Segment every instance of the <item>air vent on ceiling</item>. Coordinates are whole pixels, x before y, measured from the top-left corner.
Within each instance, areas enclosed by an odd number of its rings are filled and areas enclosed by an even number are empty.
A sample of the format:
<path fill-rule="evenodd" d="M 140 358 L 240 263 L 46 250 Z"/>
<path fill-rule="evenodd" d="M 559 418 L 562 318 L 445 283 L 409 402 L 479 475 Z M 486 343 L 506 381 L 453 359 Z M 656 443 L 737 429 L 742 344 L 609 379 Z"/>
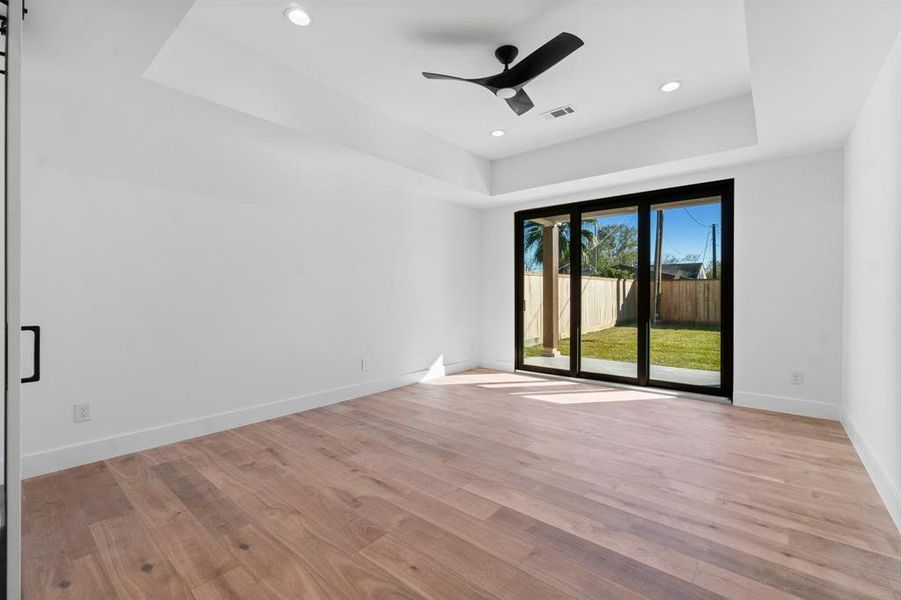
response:
<path fill-rule="evenodd" d="M 567 116 L 575 112 L 574 106 L 568 105 L 553 109 L 541 114 L 546 119 L 555 119 Z"/>

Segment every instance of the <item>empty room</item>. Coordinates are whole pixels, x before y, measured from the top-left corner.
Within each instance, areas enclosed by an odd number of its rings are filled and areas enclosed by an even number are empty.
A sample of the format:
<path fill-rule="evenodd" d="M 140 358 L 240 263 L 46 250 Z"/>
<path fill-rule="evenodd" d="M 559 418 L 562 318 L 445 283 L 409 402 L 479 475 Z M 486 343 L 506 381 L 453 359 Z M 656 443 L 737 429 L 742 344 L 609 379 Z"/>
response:
<path fill-rule="evenodd" d="M 901 0 L 0 0 L 4 309 L 6 322 L 0 522 L 0 599 L 297 600 L 901 599 Z"/>

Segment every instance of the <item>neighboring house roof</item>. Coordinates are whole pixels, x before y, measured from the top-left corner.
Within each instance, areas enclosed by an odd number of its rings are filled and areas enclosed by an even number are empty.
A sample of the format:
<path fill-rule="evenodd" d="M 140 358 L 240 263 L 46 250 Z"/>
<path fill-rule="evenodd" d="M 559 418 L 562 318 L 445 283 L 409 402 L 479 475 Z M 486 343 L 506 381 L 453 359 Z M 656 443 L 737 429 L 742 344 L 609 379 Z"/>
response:
<path fill-rule="evenodd" d="M 661 277 L 666 280 L 683 279 L 707 279 L 707 274 L 703 263 L 698 262 L 694 263 L 663 263 Z M 633 272 L 637 271 L 634 267 L 626 265 L 617 265 L 616 267 Z M 652 276 L 655 270 L 652 265 L 651 270 Z"/>
<path fill-rule="evenodd" d="M 669 279 L 707 279 L 706 272 L 703 263 L 698 262 L 696 263 L 671 263 L 662 265 L 662 275 Z"/>

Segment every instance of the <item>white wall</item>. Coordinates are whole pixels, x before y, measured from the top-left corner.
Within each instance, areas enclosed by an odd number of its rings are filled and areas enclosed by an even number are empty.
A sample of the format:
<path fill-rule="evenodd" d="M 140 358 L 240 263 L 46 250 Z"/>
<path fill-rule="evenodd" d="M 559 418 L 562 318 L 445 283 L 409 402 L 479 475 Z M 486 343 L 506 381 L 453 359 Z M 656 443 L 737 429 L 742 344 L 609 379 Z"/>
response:
<path fill-rule="evenodd" d="M 843 421 L 848 432 L 897 525 L 901 530 L 901 41 L 898 37 L 871 91 L 845 147 L 844 263 L 845 275 L 844 290 Z"/>
<path fill-rule="evenodd" d="M 491 186 L 492 194 L 505 194 L 622 172 L 755 145 L 757 140 L 754 106 L 750 93 L 575 139 L 496 160 L 492 163 Z"/>
<path fill-rule="evenodd" d="M 355 175 L 355 155 L 308 141 L 277 126 L 134 78 L 115 93 L 83 93 L 43 77 L 37 57 L 26 81 L 23 321 L 43 326 L 43 380 L 23 389 L 23 434 L 26 476 L 360 395 L 414 381 L 439 360 L 455 369 L 477 365 L 479 217 L 475 210 L 370 181 Z M 74 424 L 73 403 L 91 402 L 93 421 Z M 370 360 L 370 370 L 362 373 L 360 359 Z"/>
<path fill-rule="evenodd" d="M 481 289 L 482 364 L 512 370 L 514 358 L 513 287 L 513 212 L 526 207 L 595 198 L 727 178 L 735 178 L 734 404 L 829 418 L 839 418 L 841 379 L 842 216 L 843 168 L 840 149 L 607 189 L 576 197 L 558 198 L 526 205 L 500 207 L 482 212 L 481 239 L 482 256 Z M 789 384 L 791 371 L 804 371 L 804 385 Z"/>

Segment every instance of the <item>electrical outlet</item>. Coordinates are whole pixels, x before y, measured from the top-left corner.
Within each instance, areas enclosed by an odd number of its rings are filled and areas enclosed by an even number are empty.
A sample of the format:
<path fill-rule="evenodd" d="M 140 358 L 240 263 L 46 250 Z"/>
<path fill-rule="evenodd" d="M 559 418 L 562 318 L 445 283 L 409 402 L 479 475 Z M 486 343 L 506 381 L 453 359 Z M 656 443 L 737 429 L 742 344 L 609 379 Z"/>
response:
<path fill-rule="evenodd" d="M 89 421 L 91 420 L 91 408 L 89 403 L 84 403 L 80 404 L 74 404 L 74 421 L 77 423 Z"/>
<path fill-rule="evenodd" d="M 369 360 L 365 358 L 361 359 L 361 371 L 368 371 L 370 366 L 369 364 Z"/>
<path fill-rule="evenodd" d="M 802 371 L 793 371 L 790 375 L 790 383 L 793 385 L 803 385 L 803 381 L 804 377 Z"/>

